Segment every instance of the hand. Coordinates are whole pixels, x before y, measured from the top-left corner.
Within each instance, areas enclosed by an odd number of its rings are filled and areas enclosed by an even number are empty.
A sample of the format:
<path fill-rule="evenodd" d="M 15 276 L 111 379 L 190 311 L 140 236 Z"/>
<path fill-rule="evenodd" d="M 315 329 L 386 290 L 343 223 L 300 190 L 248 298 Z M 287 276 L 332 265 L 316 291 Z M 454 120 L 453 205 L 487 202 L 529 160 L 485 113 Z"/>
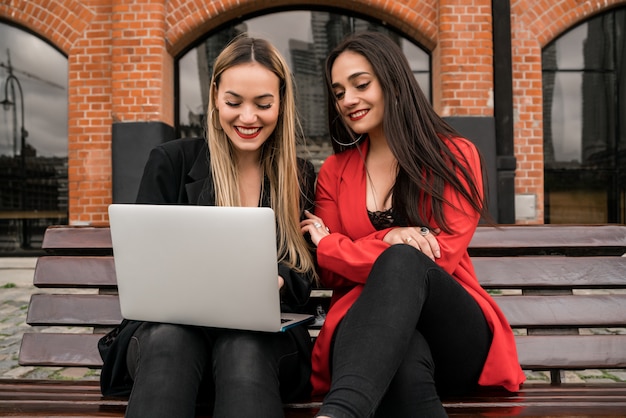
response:
<path fill-rule="evenodd" d="M 284 279 L 280 276 L 278 276 L 278 288 L 281 289 L 284 285 Z"/>
<path fill-rule="evenodd" d="M 307 232 L 311 235 L 311 239 L 315 246 L 318 246 L 320 240 L 324 237 L 330 234 L 329 230 L 324 224 L 323 220 L 308 211 L 305 210 L 305 215 L 308 218 L 300 222 L 301 230 L 303 234 Z"/>
<path fill-rule="evenodd" d="M 431 230 L 425 227 L 399 227 L 393 229 L 385 235 L 383 241 L 391 245 L 400 244 L 405 244 L 413 246 L 422 252 L 434 261 L 441 256 L 440 248 L 436 236 L 440 231 L 440 229 Z"/>

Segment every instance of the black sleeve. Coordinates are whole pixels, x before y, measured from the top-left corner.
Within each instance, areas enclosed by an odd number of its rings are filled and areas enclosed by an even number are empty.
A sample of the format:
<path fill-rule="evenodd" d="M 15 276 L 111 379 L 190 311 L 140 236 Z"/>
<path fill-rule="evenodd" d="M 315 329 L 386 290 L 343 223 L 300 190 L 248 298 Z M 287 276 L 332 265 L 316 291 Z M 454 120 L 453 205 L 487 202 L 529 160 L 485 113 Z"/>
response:
<path fill-rule="evenodd" d="M 283 263 L 279 263 L 278 270 L 279 275 L 284 279 L 284 285 L 281 289 L 281 311 L 286 312 L 303 312 L 309 298 L 312 286 L 312 274 L 308 273 L 299 273 L 291 269 Z"/>

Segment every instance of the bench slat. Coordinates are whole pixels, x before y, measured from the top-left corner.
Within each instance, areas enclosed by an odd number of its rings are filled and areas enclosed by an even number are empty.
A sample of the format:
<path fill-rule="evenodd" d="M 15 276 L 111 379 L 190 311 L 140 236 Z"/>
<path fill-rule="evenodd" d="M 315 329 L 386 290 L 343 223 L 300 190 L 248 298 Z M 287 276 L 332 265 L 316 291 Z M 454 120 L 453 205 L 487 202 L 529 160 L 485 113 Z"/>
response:
<path fill-rule="evenodd" d="M 625 416 L 616 412 L 626 404 L 626 391 L 625 387 L 617 388 L 611 385 L 593 386 L 570 385 L 566 391 L 543 384 L 527 385 L 519 394 L 509 394 L 501 391 L 492 393 L 469 396 L 459 399 L 444 399 L 444 405 L 450 417 L 507 416 L 547 416 L 586 416 Z M 25 381 L 15 382 L 3 379 L 0 383 L 0 415 L 15 415 L 17 410 L 23 416 L 49 416 L 53 412 L 55 417 L 94 416 L 123 417 L 126 404 L 125 400 L 100 397 L 98 381 L 80 383 L 69 381 L 57 381 L 44 385 L 34 381 Z M 319 402 L 311 402 L 285 405 L 285 418 L 312 417 L 319 406 Z M 198 417 L 208 416 L 199 413 Z"/>
<path fill-rule="evenodd" d="M 516 336 L 519 360 L 523 368 L 528 369 L 545 370 L 549 368 L 570 369 L 593 369 L 616 368 L 626 368 L 626 335 L 544 335 L 540 336 Z"/>
<path fill-rule="evenodd" d="M 626 294 L 621 295 L 572 295 L 560 296 L 556 295 L 542 296 L 494 296 L 495 300 L 506 316 L 511 326 L 515 328 L 538 327 L 550 328 L 565 327 L 585 328 L 590 327 L 623 327 L 626 322 Z"/>
<path fill-rule="evenodd" d="M 65 295 L 47 294 L 33 294 L 31 300 L 26 322 L 31 325 L 47 326 L 56 325 L 69 326 L 73 325 L 90 326 L 114 326 L 123 321 L 119 305 L 118 295 L 74 294 Z"/>
<path fill-rule="evenodd" d="M 532 296 L 493 296 L 513 328 L 529 328 L 540 327 L 547 328 L 572 327 L 576 328 L 597 327 L 619 327 L 626 323 L 626 294 L 622 295 Z M 46 294 L 36 294 L 31 296 L 31 301 L 27 316 L 27 323 L 31 325 L 48 326 L 54 325 L 75 326 L 113 326 L 119 324 L 122 319 L 117 295 L 73 294 L 66 295 Z"/>
<path fill-rule="evenodd" d="M 604 247 L 623 248 L 626 252 L 626 228 L 622 225 L 511 225 L 494 227 L 486 226 L 479 226 L 476 231 L 470 243 L 470 248 L 490 248 L 494 249 L 505 248 L 568 248 L 581 247 L 585 248 Z"/>
<path fill-rule="evenodd" d="M 472 249 L 490 249 L 551 248 L 606 248 L 621 249 L 626 253 L 626 228 L 620 225 L 511 225 L 494 227 L 479 225 L 469 246 Z M 52 226 L 47 229 L 42 245 L 42 249 L 49 250 L 90 248 L 111 249 L 110 231 L 108 227 L 60 226 Z"/>
<path fill-rule="evenodd" d="M 113 288 L 117 285 L 116 280 L 114 260 L 112 256 L 43 256 L 38 258 L 34 274 L 34 286 L 41 288 L 71 287 L 84 288 Z"/>
<path fill-rule="evenodd" d="M 102 336 L 102 334 L 87 334 L 51 333 L 24 333 L 20 349 L 18 361 L 20 365 L 29 366 L 55 366 L 70 367 L 77 366 L 82 367 L 97 368 L 102 367 L 102 361 L 96 346 L 98 341 Z"/>
<path fill-rule="evenodd" d="M 519 358 L 523 368 L 541 370 L 557 369 L 620 368 L 626 367 L 626 335 L 549 335 L 537 336 L 516 336 Z M 93 368 L 101 367 L 102 363 L 97 348 L 97 342 L 103 334 L 69 334 L 25 333 L 20 351 L 19 364 L 24 366 L 33 365 L 56 366 L 60 367 L 79 366 Z"/>
<path fill-rule="evenodd" d="M 61 226 L 51 226 L 46 229 L 42 243 L 42 248 L 49 253 L 64 252 L 90 253 L 96 251 L 109 253 L 112 247 L 111 235 L 109 227 L 75 226 L 59 225 Z"/>
<path fill-rule="evenodd" d="M 572 257 L 550 256 L 528 256 L 524 257 L 473 257 L 472 261 L 478 278 L 484 288 L 519 289 L 563 288 L 572 289 L 585 288 L 589 289 L 598 288 L 608 289 L 619 288 L 626 288 L 626 281 L 623 274 L 626 270 L 626 257 Z"/>
<path fill-rule="evenodd" d="M 626 257 L 590 257 L 529 256 L 525 257 L 473 257 L 473 262 L 481 284 L 486 288 L 500 289 L 585 288 L 602 288 L 606 289 L 626 288 L 626 282 L 623 277 L 623 273 L 626 269 Z M 116 288 L 114 260 L 112 256 L 43 256 L 38 259 L 34 275 L 34 285 L 41 288 L 69 287 L 86 288 Z"/>

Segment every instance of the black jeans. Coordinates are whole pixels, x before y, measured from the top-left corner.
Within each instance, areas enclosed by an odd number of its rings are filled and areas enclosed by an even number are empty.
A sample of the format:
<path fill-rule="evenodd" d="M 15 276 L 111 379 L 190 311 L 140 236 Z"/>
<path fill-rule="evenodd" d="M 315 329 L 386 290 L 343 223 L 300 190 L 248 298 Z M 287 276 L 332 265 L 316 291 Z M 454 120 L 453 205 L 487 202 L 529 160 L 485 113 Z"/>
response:
<path fill-rule="evenodd" d="M 126 413 L 126 417 L 195 417 L 197 400 L 202 400 L 213 406 L 213 417 L 263 417 L 274 418 L 283 416 L 283 398 L 292 397 L 309 388 L 309 365 L 289 333 L 265 333 L 214 329 L 155 323 L 143 323 L 133 335 L 127 353 L 127 362 L 130 374 L 134 381 Z"/>
<path fill-rule="evenodd" d="M 319 414 L 339 418 L 351 418 L 382 417 L 386 418 L 447 417 L 439 396 L 450 394 L 462 394 L 475 388 L 491 343 L 491 331 L 479 306 L 459 283 L 419 251 L 407 245 L 394 245 L 384 252 L 375 263 L 359 298 L 345 316 L 335 334 L 331 361 L 332 383 Z"/>

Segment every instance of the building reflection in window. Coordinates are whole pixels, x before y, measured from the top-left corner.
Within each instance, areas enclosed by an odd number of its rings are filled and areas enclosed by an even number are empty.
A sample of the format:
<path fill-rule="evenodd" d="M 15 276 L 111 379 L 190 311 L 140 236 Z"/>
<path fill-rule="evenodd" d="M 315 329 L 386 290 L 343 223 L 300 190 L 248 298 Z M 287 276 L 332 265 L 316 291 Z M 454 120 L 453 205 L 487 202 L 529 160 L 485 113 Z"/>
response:
<path fill-rule="evenodd" d="M 401 45 L 425 94 L 430 98 L 430 56 L 424 50 L 378 23 L 334 13 L 319 11 L 290 11 L 265 15 L 235 23 L 209 36 L 178 60 L 179 104 L 179 128 L 181 136 L 201 136 L 204 131 L 204 117 L 208 104 L 209 84 L 212 63 L 223 47 L 234 37 L 246 31 L 252 36 L 265 38 L 272 42 L 288 60 L 296 81 L 298 110 L 301 116 L 306 143 L 300 155 L 309 159 L 318 167 L 327 155 L 332 151 L 328 135 L 325 89 L 323 84 L 324 62 L 329 51 L 349 33 L 364 30 L 385 31 Z"/>
<path fill-rule="evenodd" d="M 626 26 L 626 8 L 621 8 L 596 16 L 574 28 L 546 47 L 542 53 L 544 108 L 545 214 L 547 223 L 623 223 L 625 219 L 624 197 L 626 164 L 626 127 L 623 116 L 626 109 L 626 41 L 624 33 Z"/>
<path fill-rule="evenodd" d="M 3 103 L 0 107 L 0 255 L 10 255 L 20 251 L 40 248 L 44 230 L 48 225 L 67 223 L 68 198 L 67 171 L 67 59 L 55 49 L 34 35 L 0 22 L 0 99 Z"/>

